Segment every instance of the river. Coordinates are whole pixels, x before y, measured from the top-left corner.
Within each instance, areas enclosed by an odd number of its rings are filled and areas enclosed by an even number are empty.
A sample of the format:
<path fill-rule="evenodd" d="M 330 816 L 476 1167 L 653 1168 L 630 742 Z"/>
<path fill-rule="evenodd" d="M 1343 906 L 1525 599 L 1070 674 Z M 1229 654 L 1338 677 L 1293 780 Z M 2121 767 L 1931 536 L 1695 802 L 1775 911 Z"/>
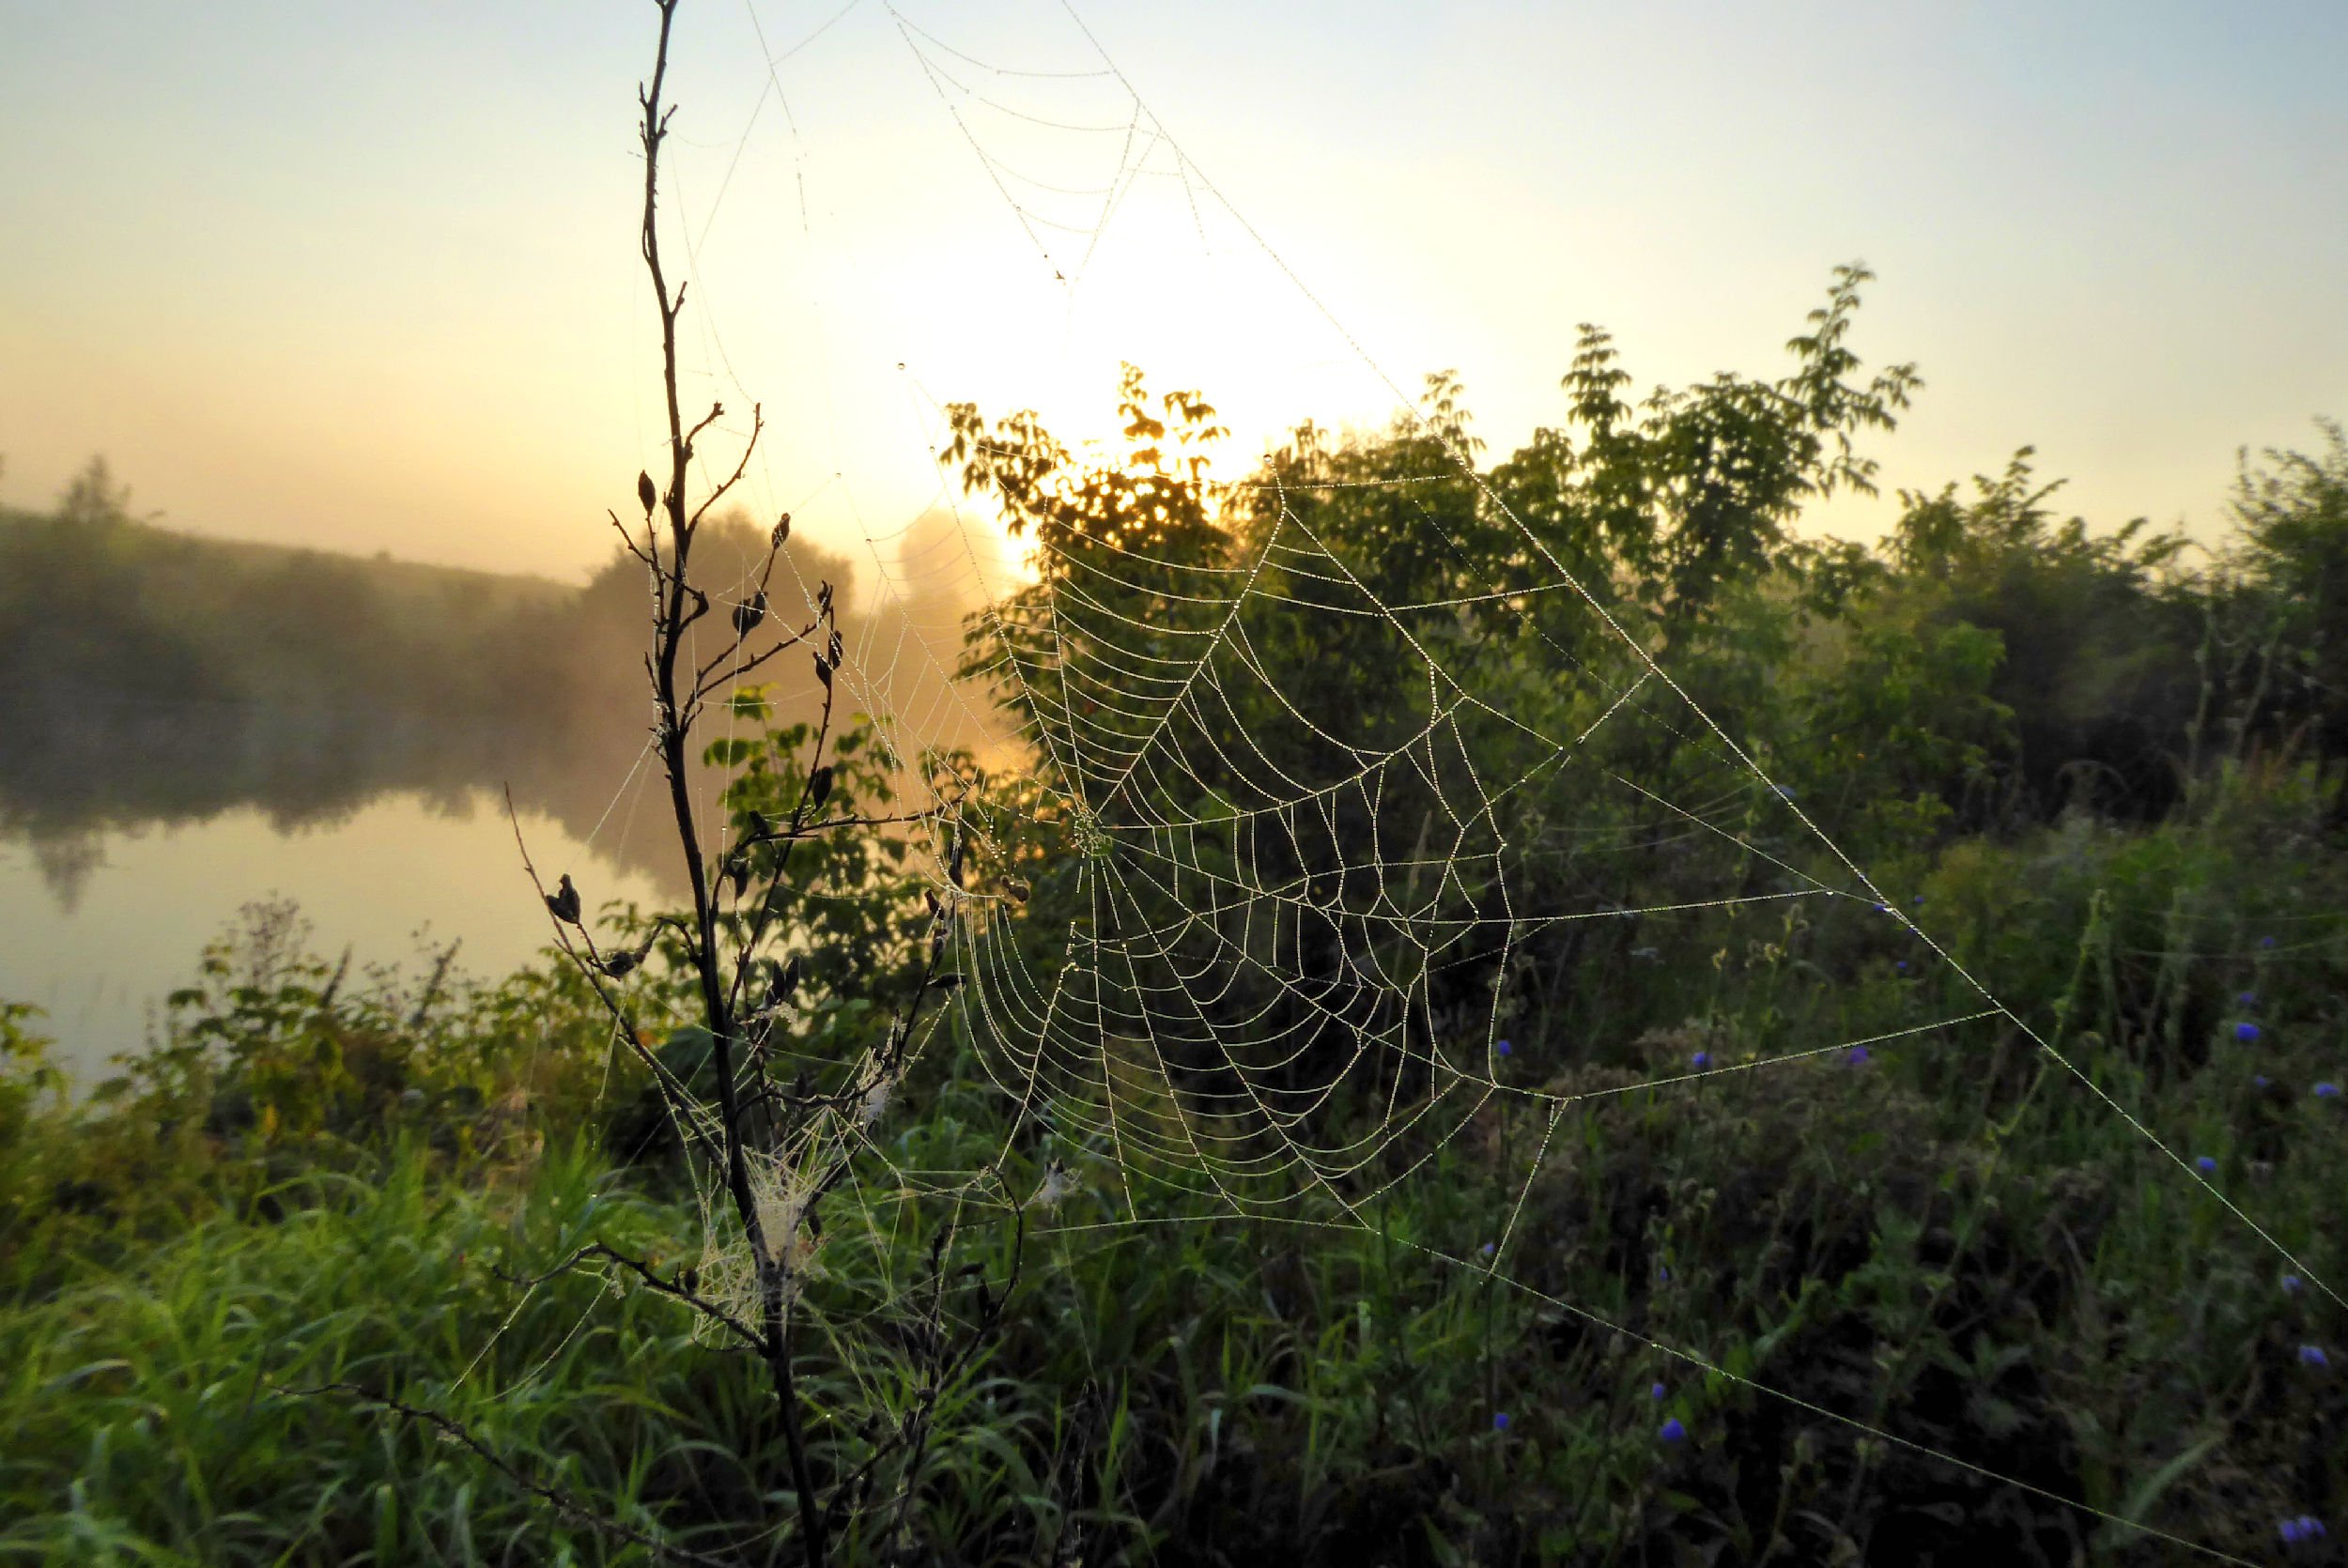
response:
<path fill-rule="evenodd" d="M 356 975 L 371 964 L 429 963 L 422 955 L 457 942 L 456 969 L 486 979 L 528 962 L 549 939 L 548 919 L 524 871 L 501 798 L 478 789 L 456 796 L 388 792 L 325 821 L 282 826 L 260 806 L 238 806 L 201 820 L 89 832 L 63 845 L 21 835 L 0 842 L 0 999 L 36 1004 L 48 1015 L 34 1026 L 57 1043 L 52 1057 L 83 1090 L 107 1075 L 110 1057 L 140 1048 L 156 1028 L 168 992 L 194 982 L 203 946 L 230 929 L 247 902 L 290 899 L 312 927 L 310 947 L 332 961 L 348 948 Z M 533 858 L 548 880 L 569 870 L 593 904 L 614 898 L 654 907 L 664 901 L 654 879 L 640 869 L 657 845 L 645 841 L 662 826 L 657 793 L 631 822 L 625 799 L 587 841 L 549 815 L 524 810 L 519 818 Z"/>

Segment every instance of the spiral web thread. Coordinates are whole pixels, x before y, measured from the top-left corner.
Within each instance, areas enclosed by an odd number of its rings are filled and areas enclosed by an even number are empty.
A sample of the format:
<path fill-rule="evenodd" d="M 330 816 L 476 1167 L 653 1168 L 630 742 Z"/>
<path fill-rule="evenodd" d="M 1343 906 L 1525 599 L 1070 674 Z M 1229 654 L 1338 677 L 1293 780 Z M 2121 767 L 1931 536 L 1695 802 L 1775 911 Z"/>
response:
<path fill-rule="evenodd" d="M 1847 1070 L 1853 1047 L 1964 1049 L 1997 1025 L 2017 1030 L 2322 1293 L 2339 1295 L 1948 953 L 1897 898 L 1888 896 L 1618 623 L 1479 475 L 1457 428 L 1427 418 L 1189 158 L 1073 9 L 1099 69 L 1027 69 L 988 64 L 876 0 L 1041 260 L 1073 289 L 1143 179 L 1175 180 L 1205 243 L 1202 201 L 1228 217 L 1448 456 L 1451 473 L 1391 480 L 1228 485 L 1270 501 L 1243 558 L 1203 561 L 1033 540 L 1050 591 L 1015 598 L 988 573 L 981 519 L 962 515 L 963 538 L 871 537 L 881 601 L 903 607 L 945 589 L 986 600 L 968 657 L 961 629 L 894 617 L 886 644 L 853 637 L 839 680 L 874 718 L 913 805 L 933 810 L 926 871 L 947 909 L 962 987 L 950 1007 L 1021 1129 L 1041 1126 L 1068 1159 L 1031 1191 L 1010 1190 L 1012 1145 L 983 1170 L 921 1171 L 902 1164 L 888 1125 L 891 1086 L 761 1162 L 757 1184 L 780 1246 L 796 1245 L 807 1171 L 846 1153 L 860 1168 L 845 1188 L 862 1221 L 885 1233 L 920 1198 L 1028 1215 L 1063 1236 L 1221 1219 L 1377 1228 L 1379 1200 L 1509 1107 L 1539 1132 L 1514 1173 L 1499 1234 L 1388 1237 L 1703 1373 L 1882 1441 L 2213 1558 L 2239 1560 L 1834 1412 L 1541 1290 L 1510 1271 L 1512 1240 L 1537 1183 L 1568 1158 L 1557 1131 L 1572 1110 L 1614 1094 L 1731 1090 L 1760 1071 Z M 1633 919 L 1683 944 L 1742 945 L 1759 921 L 1874 922 L 1873 943 L 1955 974 L 1979 1005 L 1883 1032 L 1592 1087 L 1555 1088 L 1509 1054 L 1515 964 L 1528 937 L 1558 926 Z M 1001 884 L 950 887 L 943 869 L 955 835 L 1000 858 L 1001 801 L 961 805 L 918 760 L 928 739 L 1000 730 L 1000 698 L 1012 697 L 1051 836 L 1076 861 L 1077 914 L 1063 931 L 1038 933 Z M 1316 527 L 1316 497 L 1365 485 L 1387 490 L 1424 525 L 1423 547 L 1479 568 L 1412 487 L 1466 484 L 1539 567 L 1539 578 L 1432 602 L 1387 603 L 1369 584 L 1376 571 Z M 1769 885 L 1637 907 L 1539 905 L 1523 897 L 1545 861 L 1654 853 L 1678 840 L 1726 842 Z M 1349 638 L 1346 659 L 1402 671 L 1424 702 L 1401 733 L 1369 734 L 1294 661 L 1305 623 Z M 1552 657 L 1559 700 L 1534 715 L 1487 699 L 1463 626 L 1471 609 L 1507 617 Z M 1609 766 L 1599 742 L 1626 729 L 1663 733 L 1709 760 L 1699 799 L 1668 800 Z M 987 117 L 1119 149 L 1111 171 L 1040 177 L 992 148 Z M 1577 770 L 1584 800 L 1611 793 L 1636 811 L 1592 826 L 1543 822 L 1510 831 L 1518 797 Z M 703 1193 L 709 1293 L 746 1303 L 751 1271 L 716 1186 Z M 1073 83 L 1115 93 L 1122 111 L 1096 115 L 1012 95 Z M 1578 657 L 1551 637 L 1554 600 L 1603 627 L 1601 657 Z M 855 1324 L 833 1323 L 826 1335 L 859 1379 Z M 1145 622 L 1126 610 L 1145 592 L 1175 612 Z M 934 460 L 944 437 L 935 402 L 920 436 Z M 1415 813 L 1407 843 L 1390 837 L 1398 804 Z M 1249 712 L 1282 715 L 1271 731 L 1241 721 Z"/>

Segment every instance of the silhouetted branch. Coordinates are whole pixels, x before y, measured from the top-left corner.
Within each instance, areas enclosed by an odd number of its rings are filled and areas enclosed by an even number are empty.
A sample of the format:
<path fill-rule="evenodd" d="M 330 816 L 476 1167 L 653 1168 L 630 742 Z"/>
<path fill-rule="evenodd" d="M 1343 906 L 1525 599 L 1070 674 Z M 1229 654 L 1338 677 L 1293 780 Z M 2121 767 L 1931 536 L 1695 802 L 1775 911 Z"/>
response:
<path fill-rule="evenodd" d="M 661 1278 L 650 1264 L 626 1254 L 606 1243 L 593 1242 L 579 1248 L 573 1255 L 549 1270 L 534 1276 L 503 1273 L 502 1277 L 518 1287 L 533 1287 L 573 1271 L 591 1259 L 601 1258 L 634 1272 L 648 1288 L 683 1302 L 729 1330 L 752 1346 L 764 1346 L 760 1334 L 721 1307 L 701 1296 L 683 1278 L 669 1280 Z"/>
<path fill-rule="evenodd" d="M 692 514 L 687 526 L 697 530 L 703 518 L 717 502 L 733 490 L 741 479 L 763 431 L 763 414 L 761 406 L 753 404 L 753 428 L 745 444 L 741 457 L 734 472 L 710 491 Z M 722 413 L 722 405 L 714 407 L 711 415 L 693 429 L 686 439 L 688 452 L 700 434 Z"/>

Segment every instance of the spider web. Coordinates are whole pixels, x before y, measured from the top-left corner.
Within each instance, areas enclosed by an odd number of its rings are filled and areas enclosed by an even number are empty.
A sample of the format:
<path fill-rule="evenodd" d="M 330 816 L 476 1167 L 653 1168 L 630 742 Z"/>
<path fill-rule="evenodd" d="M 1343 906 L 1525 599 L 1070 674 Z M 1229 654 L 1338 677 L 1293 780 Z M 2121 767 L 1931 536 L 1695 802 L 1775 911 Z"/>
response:
<path fill-rule="evenodd" d="M 2109 1520 L 2116 1516 L 1798 1397 L 1546 1291 L 1511 1268 L 1519 1223 L 1542 1178 L 1571 1158 L 1559 1128 L 1608 1095 L 1723 1092 L 1759 1073 L 1851 1069 L 1855 1049 L 1964 1051 L 2015 1029 L 2323 1293 L 2339 1295 L 1934 940 L 1905 899 L 1881 889 L 1485 481 L 1460 428 L 1416 406 L 1193 162 L 1072 8 L 1067 14 L 1098 65 L 996 66 L 876 3 L 1040 263 L 1074 292 L 1146 181 L 1182 207 L 1206 250 L 1209 215 L 1236 232 L 1393 397 L 1404 426 L 1442 449 L 1444 472 L 1348 479 L 1335 464 L 1291 463 L 1220 490 L 1237 525 L 1221 551 L 1171 553 L 1033 535 L 1035 585 L 991 566 L 987 522 L 956 509 L 960 533 L 868 531 L 879 592 L 840 680 L 874 717 L 912 800 L 932 812 L 927 866 L 965 978 L 950 1021 L 1012 1109 L 1065 1154 L 1030 1195 L 1011 1190 L 1012 1143 L 981 1170 L 910 1170 L 879 1134 L 894 1083 L 760 1161 L 770 1234 L 796 1237 L 811 1171 L 845 1151 L 880 1168 L 845 1188 L 873 1231 L 887 1234 L 913 1198 L 1045 1213 L 1087 1188 L 1109 1198 L 1102 1218 L 1067 1213 L 1059 1233 L 1228 1218 L 1376 1228 L 1381 1200 L 1508 1115 L 1538 1131 L 1510 1161 L 1505 1224 L 1476 1214 L 1396 1240 L 1702 1372 L 1977 1475 Z M 1954 974 L 1974 1004 L 1853 1039 L 1778 1041 L 1730 1061 L 1707 1054 L 1601 1086 L 1515 1053 L 1510 1031 L 1533 1028 L 1523 970 L 1536 937 L 1617 921 L 1684 952 L 1742 948 L 1770 921 Z M 1370 490 L 1410 523 L 1392 546 L 1440 557 L 1472 591 L 1423 601 L 1383 592 L 1386 567 L 1332 527 L 1331 500 Z M 917 760 L 946 740 L 992 733 L 1028 790 L 955 793 Z M 1522 568 L 1501 582 L 1416 495 L 1425 484 L 1466 485 Z M 1571 897 L 1561 867 L 1665 867 L 1672 896 L 1645 903 Z M 1043 930 L 1011 875 L 1024 843 L 1069 870 L 1066 928 Z M 750 1274 L 714 1186 L 703 1197 L 711 1294 L 747 1301 Z M 1412 702 L 1367 713 L 1318 667 L 1375 671 Z M 1541 701 L 1497 674 L 1496 653 L 1532 649 L 1547 663 Z M 963 888 L 944 870 L 957 838 L 978 846 L 1001 875 Z M 915 611 L 961 595 L 985 602 L 970 635 Z M 1672 799 L 1638 782 L 1642 762 L 1686 755 Z M 780 100 L 779 66 L 859 8 L 852 3 L 767 67 Z M 933 459 L 946 440 L 934 399 L 918 416 Z M 1585 1041 L 1583 1061 L 1619 1060 L 1620 1039 Z M 854 1369 L 856 1334 L 836 1322 L 829 1337 Z M 2129 1529 L 2221 1558 L 2215 1549 L 2122 1519 Z M 1718 865 L 1707 885 L 1686 886 L 1686 865 Z"/>

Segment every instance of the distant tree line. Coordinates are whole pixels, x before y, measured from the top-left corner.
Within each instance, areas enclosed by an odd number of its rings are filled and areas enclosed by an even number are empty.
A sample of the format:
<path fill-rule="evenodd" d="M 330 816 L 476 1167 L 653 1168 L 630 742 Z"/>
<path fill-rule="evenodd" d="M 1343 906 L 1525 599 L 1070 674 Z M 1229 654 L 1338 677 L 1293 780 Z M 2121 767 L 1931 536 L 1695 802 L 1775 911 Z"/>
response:
<path fill-rule="evenodd" d="M 583 587 L 378 558 L 206 538 L 166 529 L 134 514 L 130 490 L 99 456 L 75 476 L 48 513 L 0 510 L 0 727 L 16 742 L 0 752 L 0 826 L 26 830 L 70 871 L 75 844 L 109 825 L 202 818 L 230 806 L 257 805 L 289 824 L 348 809 L 386 789 L 412 789 L 449 798 L 510 780 L 525 802 L 592 823 L 642 746 L 643 569 L 618 548 Z M 765 533 L 738 515 L 712 520 L 704 547 L 719 575 L 764 551 Z M 795 566 L 809 580 L 850 581 L 845 561 L 795 544 Z"/>

